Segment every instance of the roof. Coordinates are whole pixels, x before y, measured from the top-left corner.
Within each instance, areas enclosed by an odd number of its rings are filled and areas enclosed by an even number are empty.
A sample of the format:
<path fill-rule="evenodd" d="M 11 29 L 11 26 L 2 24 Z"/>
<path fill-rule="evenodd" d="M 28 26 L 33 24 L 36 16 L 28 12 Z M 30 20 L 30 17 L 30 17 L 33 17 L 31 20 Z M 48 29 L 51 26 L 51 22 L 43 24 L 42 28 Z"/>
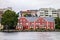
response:
<path fill-rule="evenodd" d="M 54 18 L 52 17 L 44 17 L 45 20 L 49 22 L 54 22 Z"/>
<path fill-rule="evenodd" d="M 38 18 L 36 17 L 26 17 L 26 19 L 30 21 L 31 22 L 32 22 Z"/>
<path fill-rule="evenodd" d="M 24 17 L 31 22 L 33 22 L 39 18 L 41 17 Z M 43 19 L 49 22 L 54 22 L 54 18 L 52 17 L 42 17 Z"/>
<path fill-rule="evenodd" d="M 28 10 L 24 11 L 20 11 L 20 13 L 30 13 L 34 11 L 35 12 L 39 11 L 37 10 Z"/>
<path fill-rule="evenodd" d="M 20 11 L 20 13 L 30 13 L 30 11 Z"/>

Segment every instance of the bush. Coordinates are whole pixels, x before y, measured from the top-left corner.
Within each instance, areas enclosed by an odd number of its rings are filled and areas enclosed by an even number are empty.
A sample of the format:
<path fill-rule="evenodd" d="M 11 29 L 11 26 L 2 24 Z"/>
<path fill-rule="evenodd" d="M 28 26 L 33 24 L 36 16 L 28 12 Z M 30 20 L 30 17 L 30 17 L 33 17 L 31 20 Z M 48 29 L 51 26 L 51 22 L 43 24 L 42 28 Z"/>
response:
<path fill-rule="evenodd" d="M 60 26 L 58 24 L 54 27 L 57 29 L 60 29 Z"/>

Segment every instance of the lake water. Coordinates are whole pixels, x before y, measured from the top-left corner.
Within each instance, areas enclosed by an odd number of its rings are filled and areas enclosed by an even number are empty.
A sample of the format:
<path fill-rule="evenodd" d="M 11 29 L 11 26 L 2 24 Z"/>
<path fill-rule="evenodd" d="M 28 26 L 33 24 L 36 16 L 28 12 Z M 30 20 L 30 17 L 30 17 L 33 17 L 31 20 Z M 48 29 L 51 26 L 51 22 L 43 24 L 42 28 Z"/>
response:
<path fill-rule="evenodd" d="M 8 33 L 0 32 L 0 40 L 60 40 L 60 32 L 18 32 Z"/>

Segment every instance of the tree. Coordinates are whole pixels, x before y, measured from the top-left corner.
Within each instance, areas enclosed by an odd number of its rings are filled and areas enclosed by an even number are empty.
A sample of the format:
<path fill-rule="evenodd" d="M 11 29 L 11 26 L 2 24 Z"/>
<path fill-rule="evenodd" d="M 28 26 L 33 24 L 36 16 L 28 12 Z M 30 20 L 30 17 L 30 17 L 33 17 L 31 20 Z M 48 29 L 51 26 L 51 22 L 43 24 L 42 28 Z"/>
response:
<path fill-rule="evenodd" d="M 25 17 L 29 16 L 25 13 L 24 16 Z"/>
<path fill-rule="evenodd" d="M 16 12 L 9 10 L 7 10 L 7 12 L 6 10 L 2 16 L 2 17 L 1 21 L 2 19 L 1 24 L 4 25 L 4 29 L 15 29 L 16 26 L 18 21 L 18 14 L 16 14 Z"/>
<path fill-rule="evenodd" d="M 55 25 L 56 29 L 60 29 L 60 18 L 58 16 L 55 20 Z"/>
<path fill-rule="evenodd" d="M 32 17 L 32 15 L 30 14 L 25 14 L 24 17 Z"/>

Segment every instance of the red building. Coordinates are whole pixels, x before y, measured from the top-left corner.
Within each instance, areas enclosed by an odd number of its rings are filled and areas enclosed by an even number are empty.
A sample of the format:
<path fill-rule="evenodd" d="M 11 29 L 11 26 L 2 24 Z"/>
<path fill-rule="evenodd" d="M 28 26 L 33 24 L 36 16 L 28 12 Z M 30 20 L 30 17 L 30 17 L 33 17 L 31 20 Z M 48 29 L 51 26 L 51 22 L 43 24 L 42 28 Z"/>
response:
<path fill-rule="evenodd" d="M 54 18 L 50 17 L 20 17 L 18 21 L 18 24 L 16 28 L 19 29 L 24 29 L 22 30 L 33 28 L 34 29 L 39 28 L 52 29 L 52 31 L 55 27 L 55 25 Z"/>

